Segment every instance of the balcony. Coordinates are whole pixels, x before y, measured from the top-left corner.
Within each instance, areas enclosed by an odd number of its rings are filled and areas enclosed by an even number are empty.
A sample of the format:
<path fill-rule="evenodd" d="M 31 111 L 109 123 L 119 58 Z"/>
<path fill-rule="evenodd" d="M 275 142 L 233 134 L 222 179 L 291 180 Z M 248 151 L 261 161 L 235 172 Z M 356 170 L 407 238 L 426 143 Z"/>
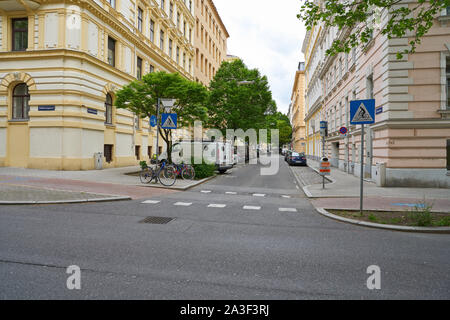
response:
<path fill-rule="evenodd" d="M 6 12 L 15 11 L 26 11 L 35 10 L 39 8 L 41 4 L 41 0 L 24 0 L 20 1 L 14 0 L 0 0 L 0 10 L 2 10 Z"/>

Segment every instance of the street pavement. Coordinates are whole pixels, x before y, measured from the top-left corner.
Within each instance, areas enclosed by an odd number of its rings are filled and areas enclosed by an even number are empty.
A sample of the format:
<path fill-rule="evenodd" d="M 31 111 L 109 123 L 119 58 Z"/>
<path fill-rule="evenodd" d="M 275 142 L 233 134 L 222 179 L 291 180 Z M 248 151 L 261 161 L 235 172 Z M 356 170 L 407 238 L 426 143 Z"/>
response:
<path fill-rule="evenodd" d="M 131 201 L 58 205 L 0 206 L 0 299 L 202 299 L 450 299 L 450 236 L 441 234 L 403 233 L 373 229 L 341 223 L 319 215 L 303 192 L 302 187 L 284 161 L 280 159 L 280 172 L 273 176 L 261 176 L 259 165 L 248 165 L 233 169 L 229 173 L 187 191 L 157 193 Z M 66 267 L 77 264 L 81 269 L 81 290 L 68 290 Z M 366 283 L 368 278 L 367 267 L 377 265 L 381 270 L 381 290 L 368 290 Z M 165 217 L 174 219 L 166 224 L 141 223 L 146 217 Z"/>

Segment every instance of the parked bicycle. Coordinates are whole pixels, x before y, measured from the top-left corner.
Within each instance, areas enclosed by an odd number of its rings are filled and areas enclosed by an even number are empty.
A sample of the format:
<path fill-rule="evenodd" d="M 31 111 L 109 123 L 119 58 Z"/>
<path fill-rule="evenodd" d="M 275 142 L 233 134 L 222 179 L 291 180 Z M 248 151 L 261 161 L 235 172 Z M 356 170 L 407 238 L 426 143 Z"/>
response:
<path fill-rule="evenodd" d="M 146 184 L 150 183 L 154 180 L 156 184 L 159 181 L 162 185 L 167 186 L 171 186 L 175 184 L 177 177 L 176 171 L 172 165 L 168 165 L 166 161 L 162 161 L 155 169 L 146 165 L 144 168 L 144 165 L 140 174 L 140 179 L 141 183 L 146 183 Z"/>
<path fill-rule="evenodd" d="M 174 169 L 177 176 L 181 176 L 184 180 L 193 180 L 195 177 L 195 170 L 191 165 L 185 164 L 173 164 Z"/>

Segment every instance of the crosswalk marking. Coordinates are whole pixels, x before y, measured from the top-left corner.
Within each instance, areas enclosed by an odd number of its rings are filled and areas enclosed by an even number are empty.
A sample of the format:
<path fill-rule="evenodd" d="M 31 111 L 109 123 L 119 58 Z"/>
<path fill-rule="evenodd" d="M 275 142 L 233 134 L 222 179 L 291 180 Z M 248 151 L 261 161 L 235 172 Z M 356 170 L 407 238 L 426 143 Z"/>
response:
<path fill-rule="evenodd" d="M 178 202 L 173 205 L 178 206 L 191 206 L 192 204 L 193 203 Z"/>
<path fill-rule="evenodd" d="M 147 200 L 141 203 L 146 204 L 156 204 L 160 203 L 160 201 L 152 200 Z"/>
<path fill-rule="evenodd" d="M 211 204 L 207 206 L 210 208 L 224 208 L 227 206 L 224 204 Z"/>
<path fill-rule="evenodd" d="M 255 194 L 257 193 L 253 194 L 253 196 L 258 197 L 264 197 L 267 195 L 263 194 Z"/>
<path fill-rule="evenodd" d="M 226 194 L 233 195 L 237 195 L 237 192 L 226 192 Z"/>
<path fill-rule="evenodd" d="M 282 195 L 283 198 L 291 198 L 291 196 L 286 195 Z"/>
<path fill-rule="evenodd" d="M 207 190 L 202 190 L 201 193 L 210 193 L 213 191 Z"/>
<path fill-rule="evenodd" d="M 282 212 L 297 212 L 297 209 L 295 208 L 279 208 L 279 211 Z"/>
<path fill-rule="evenodd" d="M 246 210 L 259 210 L 262 208 L 259 206 L 244 206 L 243 209 Z"/>

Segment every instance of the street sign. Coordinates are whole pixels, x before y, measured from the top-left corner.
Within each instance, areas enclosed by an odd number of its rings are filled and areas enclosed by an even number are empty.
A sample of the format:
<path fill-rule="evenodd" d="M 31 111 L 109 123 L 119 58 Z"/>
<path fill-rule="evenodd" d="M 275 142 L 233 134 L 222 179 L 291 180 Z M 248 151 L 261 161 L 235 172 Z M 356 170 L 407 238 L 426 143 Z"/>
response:
<path fill-rule="evenodd" d="M 156 127 L 157 125 L 157 117 L 154 115 L 153 114 L 150 118 L 150 123 L 151 127 Z"/>
<path fill-rule="evenodd" d="M 350 106 L 350 124 L 371 124 L 375 122 L 375 102 L 374 98 L 369 100 L 361 100 L 351 101 Z"/>
<path fill-rule="evenodd" d="M 177 114 L 169 113 L 163 113 L 161 119 L 161 124 L 162 122 L 161 128 L 166 129 L 177 129 Z"/>
<path fill-rule="evenodd" d="M 346 135 L 348 133 L 348 129 L 345 127 L 341 127 L 339 131 L 341 133 L 339 134 Z"/>
<path fill-rule="evenodd" d="M 320 136 L 322 137 L 326 137 L 327 135 L 327 128 L 328 122 L 326 121 L 321 121 L 320 124 Z"/>

